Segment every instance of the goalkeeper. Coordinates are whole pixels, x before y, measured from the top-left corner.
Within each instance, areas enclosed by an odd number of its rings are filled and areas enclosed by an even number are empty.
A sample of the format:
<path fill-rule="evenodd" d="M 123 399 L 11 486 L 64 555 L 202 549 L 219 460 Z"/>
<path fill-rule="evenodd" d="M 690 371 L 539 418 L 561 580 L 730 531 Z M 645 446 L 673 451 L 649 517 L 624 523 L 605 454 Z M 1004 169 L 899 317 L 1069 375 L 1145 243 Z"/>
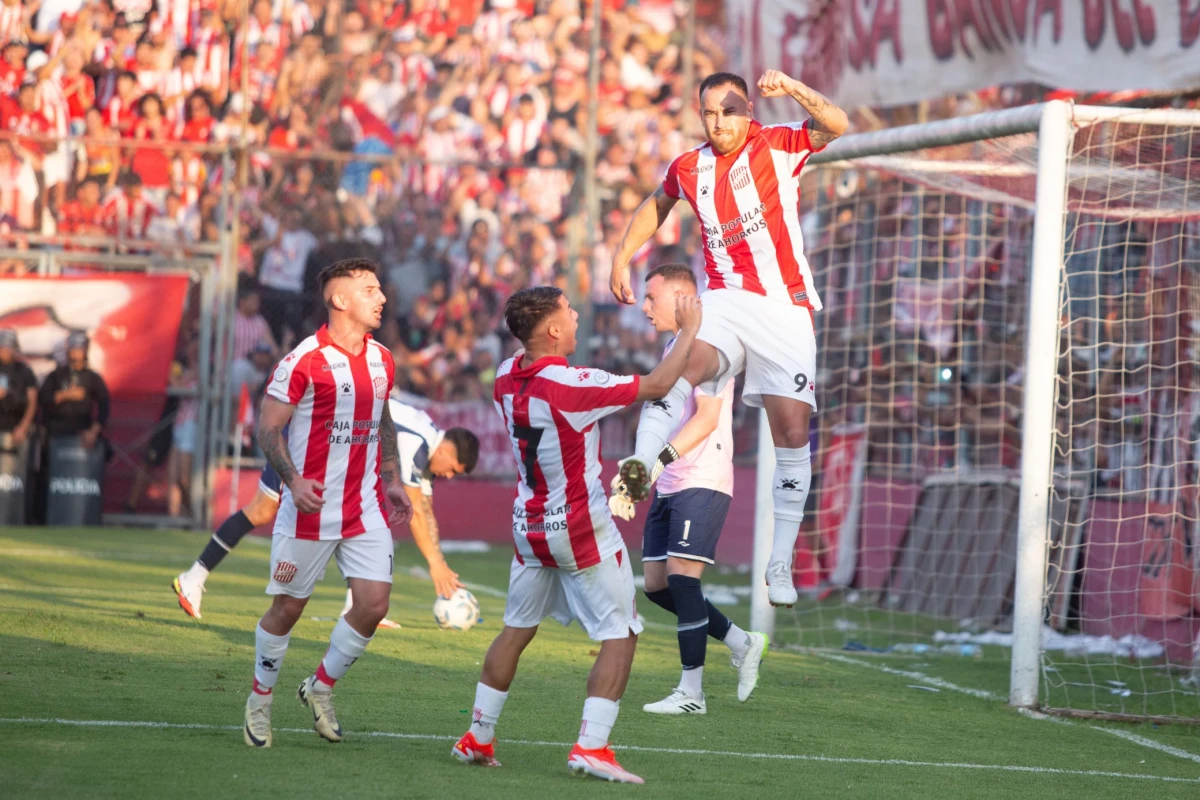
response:
<path fill-rule="evenodd" d="M 745 702 L 753 691 L 767 643 L 765 634 L 743 632 L 702 595 L 700 579 L 706 564 L 713 564 L 717 542 L 730 504 L 733 484 L 732 427 L 733 381 L 728 381 L 716 396 L 706 396 L 696 389 L 685 399 L 682 420 L 669 437 L 670 461 L 658 479 L 657 494 L 644 527 L 642 562 L 648 599 L 678 617 L 677 632 L 682 668 L 680 683 L 664 700 L 643 706 L 646 712 L 671 715 L 707 713 L 702 684 L 708 635 L 725 643 L 732 653 L 732 664 L 739 671 L 738 700 Z M 677 295 L 697 295 L 697 281 L 689 266 L 667 263 L 648 272 L 643 310 L 656 331 L 678 334 L 674 312 Z M 615 515 L 630 520 L 635 509 L 616 476 L 610 506 Z"/>

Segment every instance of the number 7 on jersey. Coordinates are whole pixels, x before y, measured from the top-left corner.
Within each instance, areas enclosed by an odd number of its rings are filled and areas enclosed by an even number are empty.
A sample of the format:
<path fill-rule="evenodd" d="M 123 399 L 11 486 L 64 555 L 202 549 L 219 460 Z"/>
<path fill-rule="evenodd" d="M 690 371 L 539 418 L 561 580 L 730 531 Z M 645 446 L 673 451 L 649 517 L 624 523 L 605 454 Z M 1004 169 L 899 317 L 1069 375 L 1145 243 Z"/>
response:
<path fill-rule="evenodd" d="M 524 468 L 526 485 L 533 489 L 537 489 L 534 474 L 537 464 L 538 449 L 544 430 L 540 428 L 529 427 L 513 424 L 513 430 L 514 436 L 524 443 L 522 462 Z"/>

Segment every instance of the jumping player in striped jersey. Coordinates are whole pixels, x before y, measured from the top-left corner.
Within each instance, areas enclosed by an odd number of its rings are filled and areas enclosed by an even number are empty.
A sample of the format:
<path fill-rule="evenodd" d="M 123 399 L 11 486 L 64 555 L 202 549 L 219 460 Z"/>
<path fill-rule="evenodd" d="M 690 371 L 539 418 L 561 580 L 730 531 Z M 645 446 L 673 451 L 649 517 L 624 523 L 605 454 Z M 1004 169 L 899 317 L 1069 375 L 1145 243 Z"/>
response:
<path fill-rule="evenodd" d="M 506 326 L 525 348 L 498 369 L 493 399 L 510 435 L 519 476 L 513 508 L 514 555 L 503 629 L 487 652 L 475 698 L 473 723 L 451 752 L 462 761 L 495 766 L 494 733 L 521 655 L 547 616 L 565 625 L 576 619 L 601 648 L 589 677 L 579 738 L 568 757 L 569 770 L 607 780 L 639 784 L 645 781 L 620 767 L 608 743 L 628 677 L 642 623 L 637 614 L 633 576 L 627 551 L 611 516 L 601 482 L 599 420 L 635 402 L 658 400 L 679 378 L 701 322 L 699 298 L 680 296 L 675 309 L 680 334 L 672 351 L 648 377 L 613 375 L 598 369 L 569 367 L 566 358 L 576 350 L 577 315 L 557 287 L 536 287 L 516 292 L 505 305 Z"/>
<path fill-rule="evenodd" d="M 770 603 L 790 607 L 798 598 L 792 575 L 792 560 L 810 484 L 809 419 L 816 406 L 815 390 L 816 352 L 813 313 L 822 307 L 804 251 L 799 216 L 799 174 L 809 156 L 842 134 L 849 125 L 846 114 L 814 90 L 780 72 L 769 69 L 757 84 L 761 97 L 793 97 L 811 119 L 781 126 L 756 123 L 745 80 L 729 72 L 710 75 L 700 84 L 700 115 L 708 141 L 673 160 L 660 187 L 636 211 L 614 256 L 610 288 L 621 303 L 637 302 L 630 284 L 630 260 L 664 222 L 677 201 L 684 198 L 697 214 L 702 232 L 708 289 L 704 295 L 704 324 L 683 376 L 662 402 L 644 405 L 638 429 L 634 455 L 622 462 L 619 472 L 632 501 L 645 500 L 658 471 L 676 457 L 666 441 L 679 422 L 692 388 L 714 397 L 737 374 L 745 370 L 744 403 L 765 408 L 777 455 L 773 481 L 774 539 L 766 576 Z"/>
<path fill-rule="evenodd" d="M 380 326 L 385 301 L 374 262 L 351 258 L 325 267 L 318 278 L 330 321 L 283 359 L 274 372 L 262 405 L 258 439 L 264 454 L 285 485 L 273 532 L 268 591 L 274 602 L 257 626 L 253 689 L 245 707 L 244 741 L 253 747 L 269 747 L 272 742 L 270 715 L 273 693 L 291 633 L 329 559 L 334 556 L 355 597 L 353 609 L 335 624 L 328 650 L 314 673 L 300 684 L 297 697 L 312 711 L 315 731 L 330 743 L 343 738 L 332 704 L 332 688 L 364 652 L 387 610 L 392 578 L 393 546 L 390 527 L 409 521 L 413 509 L 401 478 L 397 438 L 387 401 L 393 385 L 394 365 L 390 352 L 368 335 Z M 385 517 L 385 504 L 391 502 L 392 512 Z"/>
<path fill-rule="evenodd" d="M 714 562 L 718 540 L 732 499 L 733 481 L 732 408 L 735 388 L 731 380 L 714 398 L 694 390 L 686 401 L 682 421 L 669 438 L 678 457 L 665 467 L 657 482 L 657 495 L 645 522 L 642 553 L 645 596 L 677 617 L 677 634 L 682 667 L 680 683 L 665 699 L 643 706 L 648 713 L 675 715 L 707 713 L 702 684 L 708 636 L 726 644 L 732 653 L 732 664 L 739 672 L 738 699 L 744 703 L 754 690 L 768 638 L 762 633 L 743 631 L 702 595 L 701 579 L 705 566 Z M 697 281 L 690 267 L 682 264 L 664 264 L 647 273 L 643 309 L 656 332 L 679 334 L 674 312 L 676 297 L 696 295 Z M 610 498 L 610 508 L 616 516 L 631 520 L 635 507 L 619 490 Z M 664 355 L 675 345 L 673 338 Z M 619 474 L 613 480 L 619 488 Z"/>
<path fill-rule="evenodd" d="M 462 427 L 440 430 L 425 412 L 391 398 L 389 405 L 400 451 L 401 479 L 413 507 L 413 516 L 409 524 L 416 545 L 428 563 L 431 577 L 438 596 L 449 597 L 461 584 L 441 553 L 438 524 L 432 508 L 433 481 L 437 478 L 448 480 L 473 470 L 478 460 L 479 442 L 475 434 Z M 197 619 L 201 619 L 201 603 L 208 575 L 250 530 L 273 522 L 279 507 L 283 482 L 269 462 L 262 471 L 256 493 L 250 503 L 228 518 L 219 526 L 194 564 L 175 578 L 172 587 L 184 612 Z M 377 627 L 396 630 L 400 625 L 385 617 Z M 348 589 L 342 617 L 352 608 L 352 592 Z"/>

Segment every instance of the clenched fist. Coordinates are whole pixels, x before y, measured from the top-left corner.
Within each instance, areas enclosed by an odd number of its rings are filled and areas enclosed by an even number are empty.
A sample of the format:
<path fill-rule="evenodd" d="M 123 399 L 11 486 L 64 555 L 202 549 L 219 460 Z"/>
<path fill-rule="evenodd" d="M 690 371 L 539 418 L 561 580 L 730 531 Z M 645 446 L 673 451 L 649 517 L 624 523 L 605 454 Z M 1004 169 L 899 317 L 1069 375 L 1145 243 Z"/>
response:
<path fill-rule="evenodd" d="M 764 98 L 778 97 L 789 95 L 792 89 L 798 82 L 778 70 L 767 70 L 760 78 L 757 84 L 760 96 Z"/>

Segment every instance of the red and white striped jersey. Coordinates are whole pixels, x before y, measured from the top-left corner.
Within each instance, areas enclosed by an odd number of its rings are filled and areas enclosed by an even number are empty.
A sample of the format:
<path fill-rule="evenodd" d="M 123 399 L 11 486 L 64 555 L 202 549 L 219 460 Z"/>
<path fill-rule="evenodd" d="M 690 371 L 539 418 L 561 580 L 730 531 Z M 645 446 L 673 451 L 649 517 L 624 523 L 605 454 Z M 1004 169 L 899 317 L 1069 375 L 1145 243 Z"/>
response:
<path fill-rule="evenodd" d="M 623 543 L 609 511 L 605 490 L 601 483 L 600 436 L 597 421 L 636 401 L 639 384 L 639 376 L 616 376 L 598 369 L 570 367 L 563 357 L 545 357 L 525 366 L 516 363 L 521 354 L 504 362 L 497 371 L 493 399 L 509 433 L 518 466 L 519 479 L 513 507 L 513 531 L 517 560 L 528 566 L 580 570 L 590 567 L 619 551 Z"/>
<path fill-rule="evenodd" d="M 0 218 L 9 217 L 16 221 L 17 226 L 24 230 L 30 230 L 34 227 L 35 207 L 39 194 L 37 178 L 32 168 L 23 159 L 13 159 L 0 164 Z"/>
<path fill-rule="evenodd" d="M 323 484 L 324 507 L 317 513 L 299 513 L 288 488 L 284 487 L 273 533 L 308 540 L 337 540 L 388 527 L 385 514 L 385 488 L 379 474 L 380 420 L 394 381 L 394 363 L 390 352 L 368 335 L 358 356 L 349 354 L 334 343 L 325 325 L 280 361 L 266 390 L 269 397 L 295 406 L 287 437 L 290 456 L 301 476 Z"/>
<path fill-rule="evenodd" d="M 25 33 L 26 7 L 20 0 L 15 0 L 9 3 L 0 3 L 0 47 L 12 41 L 26 42 L 27 38 Z"/>
<path fill-rule="evenodd" d="M 742 149 L 721 157 L 707 143 L 683 154 L 672 162 L 663 181 L 663 192 L 675 199 L 686 199 L 701 222 L 708 289 L 737 288 L 814 310 L 823 308 L 804 252 L 799 213 L 799 173 L 814 149 L 810 141 L 807 122 L 766 126 L 752 121 Z"/>

